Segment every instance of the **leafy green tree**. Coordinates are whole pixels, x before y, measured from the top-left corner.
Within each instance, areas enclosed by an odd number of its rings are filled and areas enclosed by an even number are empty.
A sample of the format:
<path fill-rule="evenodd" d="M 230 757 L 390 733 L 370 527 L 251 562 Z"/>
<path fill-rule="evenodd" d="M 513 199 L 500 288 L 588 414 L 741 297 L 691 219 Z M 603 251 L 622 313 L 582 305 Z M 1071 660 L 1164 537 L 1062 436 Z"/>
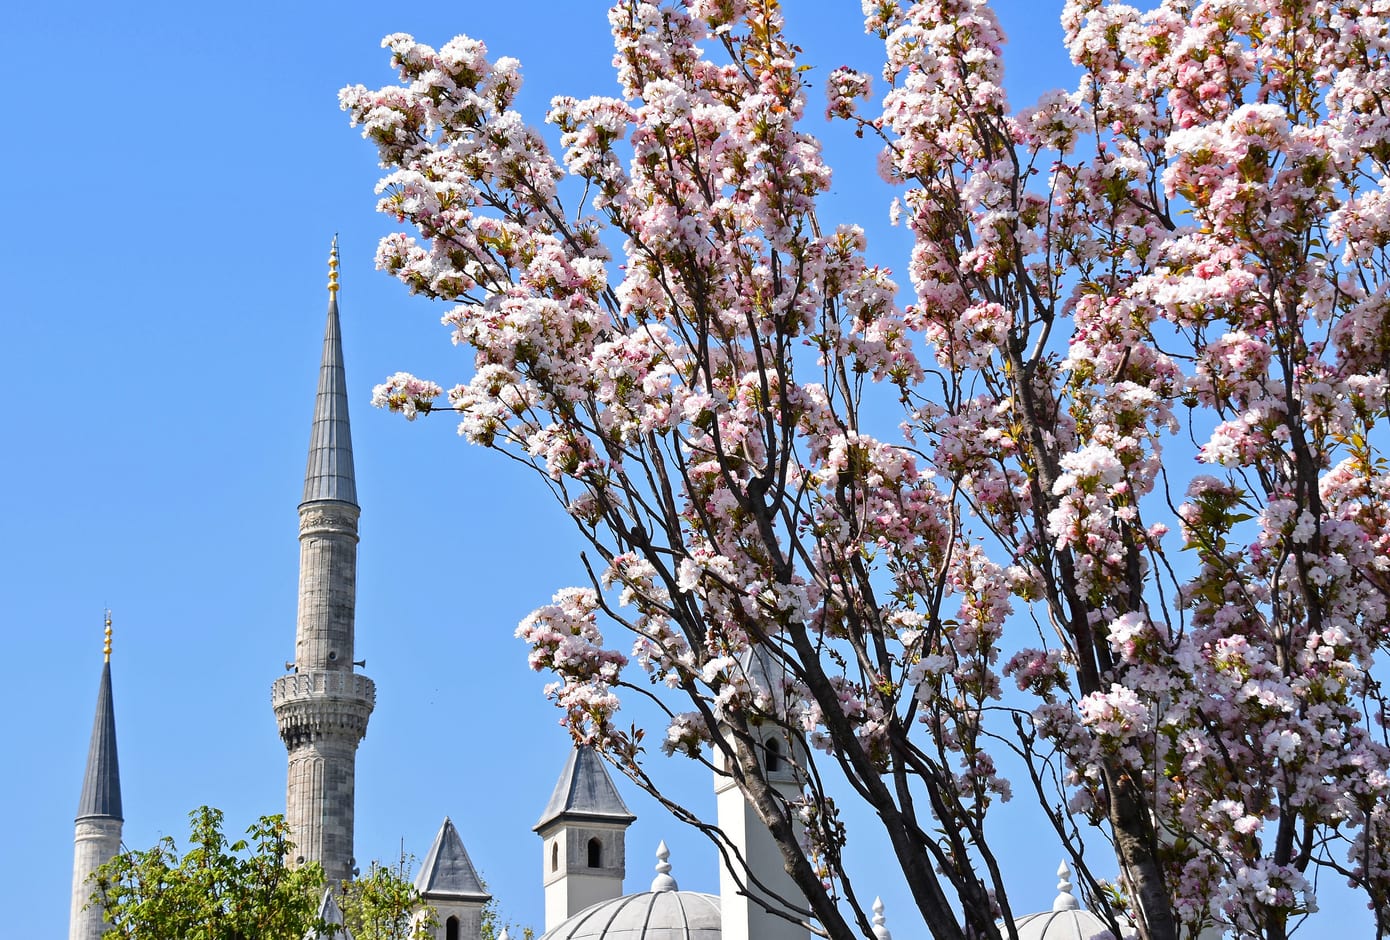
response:
<path fill-rule="evenodd" d="M 374 861 L 365 876 L 343 884 L 340 904 L 345 920 L 354 940 L 428 940 L 438 923 L 434 910 L 424 903 L 410 878 L 409 859 L 403 854 L 394 866 L 387 866 Z"/>
<path fill-rule="evenodd" d="M 307 935 L 344 936 L 342 926 L 323 922 L 318 913 L 326 878 L 317 862 L 292 868 L 286 861 L 292 857 L 288 826 L 281 815 L 263 816 L 247 830 L 247 838 L 229 842 L 223 834 L 223 812 L 204 806 L 190 813 L 189 848 L 181 854 L 173 838 L 167 836 L 149 850 L 123 852 L 94 872 L 92 903 L 100 907 L 108 925 L 104 937 L 119 940 L 174 938 L 181 940 L 303 940 Z M 437 923 L 433 910 L 424 905 L 409 878 L 408 860 L 403 855 L 394 867 L 373 862 L 364 878 L 344 884 L 338 897 L 352 940 L 424 940 Z"/>
<path fill-rule="evenodd" d="M 512 940 L 533 940 L 536 931 L 530 926 L 520 927 L 516 924 L 506 920 L 495 897 L 490 897 L 483 907 L 481 915 L 480 934 L 481 940 L 499 940 L 505 931 Z M 484 889 L 488 887 L 485 879 L 481 879 Z"/>
<path fill-rule="evenodd" d="M 495 899 L 490 899 L 483 908 L 480 934 L 481 940 L 499 940 L 505 930 L 512 940 L 534 940 L 535 932 L 533 928 L 529 926 L 518 928 L 516 924 L 505 922 Z"/>
<path fill-rule="evenodd" d="M 223 813 L 205 805 L 191 812 L 189 847 L 181 856 L 173 837 L 166 837 L 149 850 L 123 852 L 96 870 L 92 903 L 101 906 L 108 925 L 105 938 L 180 938 L 184 940 L 302 940 L 311 930 L 327 935 L 335 929 L 318 918 L 318 905 L 324 882 L 323 870 L 315 863 L 292 868 L 286 862 L 292 844 L 283 816 L 263 816 L 247 830 L 247 838 L 229 842 L 222 833 Z"/>

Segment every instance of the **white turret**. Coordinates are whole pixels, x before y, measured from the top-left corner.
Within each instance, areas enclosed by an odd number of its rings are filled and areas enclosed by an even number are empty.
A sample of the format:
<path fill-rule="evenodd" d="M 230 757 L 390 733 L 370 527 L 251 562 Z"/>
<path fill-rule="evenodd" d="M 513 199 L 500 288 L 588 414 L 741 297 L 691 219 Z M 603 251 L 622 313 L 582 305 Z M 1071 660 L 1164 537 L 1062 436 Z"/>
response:
<path fill-rule="evenodd" d="M 738 768 L 729 765 L 721 748 L 715 748 L 715 790 L 719 828 L 746 863 L 747 874 L 737 867 L 737 859 L 720 855 L 720 895 L 722 940 L 807 940 L 809 932 L 800 922 L 807 916 L 803 896 L 785 869 L 779 846 L 737 784 Z M 795 804 L 803 794 L 798 769 L 803 760 L 796 742 L 773 720 L 748 729 L 755 741 L 755 751 L 763 765 L 765 777 L 786 807 Z M 765 689 L 776 710 L 785 698 L 781 683 L 774 678 L 781 670 L 769 662 L 770 657 L 760 649 L 749 658 L 748 673 L 750 684 Z M 767 906 L 786 913 L 791 919 L 768 910 Z"/>

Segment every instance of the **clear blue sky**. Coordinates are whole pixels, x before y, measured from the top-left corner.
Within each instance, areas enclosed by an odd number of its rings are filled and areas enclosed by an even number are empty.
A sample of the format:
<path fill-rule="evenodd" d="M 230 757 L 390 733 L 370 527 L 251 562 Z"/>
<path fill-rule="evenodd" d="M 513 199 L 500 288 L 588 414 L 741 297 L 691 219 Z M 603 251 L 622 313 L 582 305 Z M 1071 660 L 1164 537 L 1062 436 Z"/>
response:
<path fill-rule="evenodd" d="M 336 107 L 338 87 L 391 81 L 379 38 L 401 30 L 437 45 L 464 31 L 524 63 L 523 110 L 537 124 L 551 95 L 613 92 L 604 1 L 416 4 L 377 3 L 101 4 L 54 1 L 9 9 L 0 43 L 7 112 L 0 170 L 9 182 L 0 234 L 0 366 L 12 385 L 0 435 L 0 636 L 6 641 L 8 674 L 0 689 L 4 753 L 12 765 L 0 778 L 0 904 L 6 937 L 63 937 L 67 928 L 72 828 L 100 666 L 102 608 L 115 611 L 114 677 L 128 846 L 147 847 L 163 834 L 184 835 L 187 811 L 205 802 L 225 809 L 231 829 L 284 807 L 285 755 L 269 705 L 269 687 L 292 655 L 297 583 L 297 516 L 325 308 L 326 252 L 335 231 L 342 247 L 342 311 L 362 519 L 356 643 L 380 700 L 358 757 L 357 858 L 422 854 L 448 813 L 509 917 L 541 926 L 540 843 L 531 830 L 565 758 L 568 740 L 511 630 L 557 588 L 582 581 L 577 542 L 538 486 L 499 457 L 461 443 L 445 419 L 411 425 L 368 407 L 371 386 L 396 369 L 457 381 L 469 367 L 437 322 L 440 310 L 411 299 L 370 261 L 388 222 L 374 212 L 375 155 Z M 1012 36 L 1010 83 L 1017 104 L 1052 85 L 1071 85 L 1053 2 L 1014 0 L 1000 5 Z M 875 68 L 875 43 L 860 34 L 857 0 L 787 0 L 789 22 L 818 77 L 844 62 Z M 657 841 L 666 838 L 682 888 L 716 890 L 714 853 L 624 786 L 639 821 L 628 836 L 629 890 L 645 890 Z M 829 149 L 838 195 L 828 214 L 885 225 L 886 199 L 851 182 L 872 175 L 873 145 L 842 138 Z M 1019 911 L 1049 906 L 1058 851 L 1019 818 L 1017 848 L 1004 852 Z M 713 811 L 706 773 L 681 760 L 657 768 L 674 790 Z M 898 937 L 910 940 L 901 888 L 889 876 L 881 889 Z M 876 260 L 903 269 L 901 240 Z"/>

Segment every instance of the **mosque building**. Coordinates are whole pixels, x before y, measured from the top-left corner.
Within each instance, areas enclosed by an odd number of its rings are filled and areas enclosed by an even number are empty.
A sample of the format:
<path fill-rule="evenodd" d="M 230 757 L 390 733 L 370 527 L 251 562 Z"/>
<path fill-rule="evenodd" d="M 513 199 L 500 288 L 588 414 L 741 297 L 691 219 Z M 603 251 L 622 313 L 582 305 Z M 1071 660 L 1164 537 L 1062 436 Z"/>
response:
<path fill-rule="evenodd" d="M 272 706 L 287 753 L 286 819 L 296 846 L 296 863 L 319 861 L 331 886 L 352 877 L 358 865 L 354 857 L 355 757 L 375 704 L 376 688 L 354 659 L 355 585 L 359 518 L 338 307 L 338 253 L 335 241 L 329 260 L 328 309 L 303 495 L 299 508 L 300 572 L 294 659 L 271 685 Z M 541 840 L 545 907 L 543 940 L 809 940 L 805 925 L 774 910 L 792 911 L 777 899 L 798 897 L 771 836 L 728 776 L 716 777 L 717 822 L 748 863 L 751 878 L 737 876 L 721 857 L 720 895 L 679 890 L 664 842 L 656 850 L 655 876 L 646 892 L 625 893 L 626 831 L 634 820 L 597 752 L 581 746 L 570 751 L 550 799 L 533 828 Z M 110 664 L 110 616 L 91 739 L 76 819 L 69 940 L 100 940 L 103 912 L 89 903 L 91 872 L 119 852 L 123 823 Z M 436 940 L 480 940 L 484 907 L 490 898 L 452 821 L 446 817 L 424 859 L 414 884 L 437 915 Z M 1029 940 L 1114 940 L 1099 917 L 1078 908 L 1064 865 L 1054 910 L 1017 920 L 1018 935 Z M 798 789 L 790 761 L 782 760 L 771 780 L 778 788 Z M 875 940 L 891 940 L 881 903 L 874 904 Z M 326 922 L 343 923 L 330 889 L 319 911 Z M 738 887 L 748 881 L 769 890 L 760 903 Z"/>

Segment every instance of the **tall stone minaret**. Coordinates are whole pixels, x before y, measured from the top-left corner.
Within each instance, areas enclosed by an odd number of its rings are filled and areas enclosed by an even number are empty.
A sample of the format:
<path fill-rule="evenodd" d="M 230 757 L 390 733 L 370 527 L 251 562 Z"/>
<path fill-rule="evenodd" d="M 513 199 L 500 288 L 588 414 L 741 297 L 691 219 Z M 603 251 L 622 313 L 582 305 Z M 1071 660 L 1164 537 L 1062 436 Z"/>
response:
<path fill-rule="evenodd" d="M 99 940 L 104 930 L 103 913 L 99 906 L 88 904 L 95 887 L 90 880 L 92 873 L 119 852 L 123 822 L 110 666 L 112 628 L 109 610 L 105 622 L 104 663 L 97 698 L 94 722 L 81 795 L 75 821 L 75 843 L 69 938 L 73 940 Z"/>
<path fill-rule="evenodd" d="M 375 685 L 368 677 L 354 673 L 354 655 L 355 580 L 359 509 L 357 505 L 338 309 L 338 252 L 335 238 L 330 256 L 328 313 L 303 496 L 299 509 L 300 573 L 295 655 L 291 673 L 274 681 L 271 700 L 283 740 L 288 750 L 287 821 L 295 844 L 293 862 L 320 861 L 330 885 L 351 878 L 354 868 L 355 753 L 375 704 Z"/>

